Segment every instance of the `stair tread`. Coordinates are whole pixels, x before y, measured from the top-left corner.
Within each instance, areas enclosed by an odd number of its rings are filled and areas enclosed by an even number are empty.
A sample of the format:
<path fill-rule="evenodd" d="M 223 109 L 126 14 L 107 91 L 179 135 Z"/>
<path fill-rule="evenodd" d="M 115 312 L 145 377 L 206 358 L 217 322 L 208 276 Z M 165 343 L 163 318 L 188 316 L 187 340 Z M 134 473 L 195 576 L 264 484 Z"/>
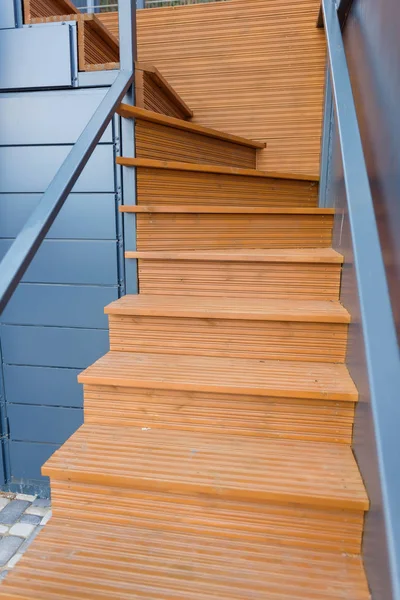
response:
<path fill-rule="evenodd" d="M 118 114 L 125 118 L 134 118 L 147 121 L 174 128 L 230 142 L 250 147 L 256 149 L 264 149 L 267 144 L 251 140 L 243 137 L 230 134 L 192 122 L 165 115 L 138 107 L 128 105 L 123 103 L 118 109 Z"/>
<path fill-rule="evenodd" d="M 78 381 L 82 383 L 158 389 L 205 391 L 218 393 L 245 394 L 260 396 L 287 397 L 315 399 L 326 399 L 356 402 L 358 398 L 357 390 L 345 366 L 341 364 L 290 361 L 211 357 L 207 356 L 171 355 L 150 353 L 120 352 L 111 351 L 101 358 L 79 375 Z"/>
<path fill-rule="evenodd" d="M 116 157 L 116 163 L 122 166 L 172 170 L 222 174 L 234 175 L 272 179 L 280 179 L 304 181 L 319 181 L 319 177 L 308 175 L 281 173 L 273 171 L 270 172 L 254 169 L 234 167 L 229 167 L 211 164 L 212 165 L 174 161 L 170 161 L 142 158 Z"/>
<path fill-rule="evenodd" d="M 305 262 L 316 263 L 334 263 L 339 264 L 343 263 L 343 256 L 331 248 L 304 248 L 302 249 L 246 249 L 210 250 L 149 251 L 127 251 L 125 254 L 127 258 L 155 259 L 160 260 L 195 260 L 202 261 L 207 260 L 221 261 L 274 262 L 288 262 L 301 263 Z"/>
<path fill-rule="evenodd" d="M 283 599 L 292 600 L 335 600 L 347 598 L 354 600 L 369 600 L 370 597 L 360 557 L 264 544 L 263 545 L 227 539 L 213 539 L 200 535 L 177 534 L 139 527 L 118 527 L 114 525 L 54 517 L 35 541 L 36 552 L 28 552 L 1 585 L 0 598 L 18 598 L 22 600 L 62 600 L 73 597 L 77 600 L 117 598 L 121 600 L 143 599 L 150 600 L 265 600 Z"/>
<path fill-rule="evenodd" d="M 121 315 L 165 316 L 176 317 L 263 320 L 340 323 L 348 323 L 350 319 L 349 313 L 338 301 L 285 299 L 229 298 L 207 297 L 173 296 L 140 294 L 138 295 L 126 295 L 108 305 L 105 309 L 105 314 Z"/>
<path fill-rule="evenodd" d="M 350 447 L 338 444 L 258 438 L 221 436 L 199 432 L 131 427 L 91 425 L 85 424 L 49 460 L 43 468 L 43 473 L 58 480 L 78 481 L 146 490 L 190 494 L 201 494 L 245 501 L 295 502 L 320 507 L 331 507 L 364 510 L 368 509 L 368 501 L 360 474 Z"/>
<path fill-rule="evenodd" d="M 135 213 L 161 213 L 163 214 L 176 213 L 227 214 L 264 214 L 311 215 L 333 215 L 336 210 L 331 208 L 305 207 L 288 207 L 281 208 L 271 207 L 241 207 L 197 205 L 161 205 L 157 206 L 151 205 L 124 205 L 120 207 L 120 212 Z"/>

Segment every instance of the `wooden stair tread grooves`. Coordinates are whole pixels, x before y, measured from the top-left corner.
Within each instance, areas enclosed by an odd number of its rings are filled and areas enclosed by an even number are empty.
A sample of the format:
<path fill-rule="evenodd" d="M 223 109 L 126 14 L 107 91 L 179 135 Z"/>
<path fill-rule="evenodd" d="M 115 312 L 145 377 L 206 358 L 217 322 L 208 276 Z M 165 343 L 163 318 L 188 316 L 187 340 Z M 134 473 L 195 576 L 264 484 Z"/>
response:
<path fill-rule="evenodd" d="M 339 323 L 350 323 L 350 316 L 346 309 L 337 301 L 327 301 L 282 299 L 228 298 L 202 297 L 200 301 L 197 297 L 153 295 L 138 294 L 140 295 L 126 295 L 108 305 L 105 309 L 105 313 L 111 315 L 132 315 L 228 319 L 265 320 L 313 322 Z"/>
<path fill-rule="evenodd" d="M 30 552 L 24 556 L 17 569 L 10 573 L 2 584 L 0 596 L 6 599 L 35 600 L 59 600 L 72 597 L 78 600 L 115 598 L 119 600 L 131 600 L 137 598 L 160 600 L 181 600 L 191 598 L 198 600 L 259 600 L 285 598 L 292 600 L 336 600 L 340 597 L 355 600 L 369 600 L 369 593 L 360 557 L 350 555 L 276 546 L 267 543 L 263 545 L 226 539 L 215 539 L 210 544 L 210 538 L 200 535 L 175 534 L 141 527 L 126 527 L 53 517 L 35 542 L 36 552 Z M 46 556 L 46 565 L 52 576 L 44 570 L 42 556 Z"/>
<path fill-rule="evenodd" d="M 151 122 L 166 126 L 171 127 L 230 142 L 250 147 L 256 149 L 261 149 L 265 148 L 265 143 L 253 141 L 242 137 L 226 133 L 194 123 L 172 117 L 137 107 L 132 106 L 125 104 L 121 104 L 117 112 L 121 116 L 127 118 L 134 118 Z"/>
<path fill-rule="evenodd" d="M 202 433 L 134 427 L 111 427 L 95 425 L 83 425 L 44 466 L 43 473 L 58 480 L 81 481 L 95 484 L 114 485 L 130 488 L 189 494 L 199 494 L 246 501 L 267 501 L 303 503 L 309 505 L 364 510 L 368 509 L 368 502 L 363 483 L 350 447 L 345 445 L 264 439 L 253 440 L 247 437 L 216 436 Z"/>
<path fill-rule="evenodd" d="M 117 164 L 128 167 L 134 167 L 160 169 L 183 171 L 187 171 L 235 175 L 273 179 L 289 179 L 303 181 L 319 181 L 319 177 L 304 175 L 261 171 L 254 169 L 244 169 L 237 167 L 228 167 L 216 165 L 210 165 L 189 163 L 174 161 L 166 161 L 151 159 L 116 157 Z"/>
<path fill-rule="evenodd" d="M 119 208 L 120 212 L 135 213 L 189 213 L 220 214 L 256 214 L 273 215 L 277 214 L 298 215 L 331 215 L 335 214 L 335 209 L 331 208 L 314 208 L 302 207 L 298 208 L 292 207 L 293 208 L 247 207 L 213 206 L 183 205 L 161 205 L 157 206 L 151 205 L 145 205 L 124 205 Z"/>
<path fill-rule="evenodd" d="M 337 400 L 355 402 L 358 398 L 357 390 L 344 364 L 327 364 L 323 363 L 235 358 L 226 358 L 202 356 L 170 355 L 150 353 L 122 352 L 112 352 L 108 353 L 80 374 L 78 378 L 79 383 L 141 388 L 204 391 L 233 394 L 247 394 L 257 396 L 266 396 Z"/>
<path fill-rule="evenodd" d="M 324 263 L 343 264 L 343 256 L 331 248 L 309 248 L 307 249 L 257 249 L 201 250 L 169 251 L 125 251 L 126 258 L 169 260 L 212 261 L 216 261 L 275 262 L 280 263 L 284 262 L 299 263 Z"/>

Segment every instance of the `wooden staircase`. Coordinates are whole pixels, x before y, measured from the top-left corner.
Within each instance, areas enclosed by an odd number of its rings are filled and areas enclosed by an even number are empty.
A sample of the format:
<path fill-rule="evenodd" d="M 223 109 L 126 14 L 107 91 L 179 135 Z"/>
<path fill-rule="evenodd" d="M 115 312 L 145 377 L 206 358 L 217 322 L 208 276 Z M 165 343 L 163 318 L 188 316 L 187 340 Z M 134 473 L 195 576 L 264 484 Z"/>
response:
<path fill-rule="evenodd" d="M 169 599 L 366 600 L 370 597 L 360 557 L 364 515 L 369 503 L 350 445 L 357 392 L 344 363 L 350 316 L 338 301 L 342 258 L 331 247 L 333 210 L 317 208 L 318 185 L 314 178 L 282 175 L 257 171 L 257 152 L 263 144 L 215 131 L 170 115 L 122 105 L 120 115 L 136 119 L 136 158 L 117 159 L 126 168 L 137 167 L 137 206 L 122 206 L 122 211 L 137 215 L 137 249 L 127 249 L 127 257 L 138 261 L 140 295 L 124 297 L 106 307 L 110 329 L 110 352 L 80 375 L 85 397 L 85 423 L 42 469 L 51 479 L 54 516 L 13 573 L 1 585 L 0 598 L 26 600 Z"/>

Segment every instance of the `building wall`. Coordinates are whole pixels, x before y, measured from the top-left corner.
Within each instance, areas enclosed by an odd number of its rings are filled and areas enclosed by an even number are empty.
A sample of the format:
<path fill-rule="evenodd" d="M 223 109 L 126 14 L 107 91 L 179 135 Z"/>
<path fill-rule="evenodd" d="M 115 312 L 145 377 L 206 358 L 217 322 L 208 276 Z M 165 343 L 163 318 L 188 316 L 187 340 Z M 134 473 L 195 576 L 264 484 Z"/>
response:
<path fill-rule="evenodd" d="M 230 0 L 223 2 L 142 10 L 138 11 L 138 60 L 153 63 L 194 111 L 194 121 L 227 132 L 266 142 L 268 147 L 261 152 L 258 168 L 283 172 L 318 175 L 320 150 L 325 58 L 325 43 L 324 32 L 316 28 L 320 0 Z M 103 13 L 101 17 L 106 25 L 117 33 L 117 13 Z"/>

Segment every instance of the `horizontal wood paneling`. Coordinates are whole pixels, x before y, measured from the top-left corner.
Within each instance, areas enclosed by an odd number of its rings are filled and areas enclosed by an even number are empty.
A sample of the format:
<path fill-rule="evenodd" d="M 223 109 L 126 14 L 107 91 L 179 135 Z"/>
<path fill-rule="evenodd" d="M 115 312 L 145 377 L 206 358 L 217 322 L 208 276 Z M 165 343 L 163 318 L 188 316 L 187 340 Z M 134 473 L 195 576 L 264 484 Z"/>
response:
<path fill-rule="evenodd" d="M 207 214 L 151 214 L 137 214 L 137 247 L 139 251 L 229 248 L 306 248 L 327 247 L 331 246 L 333 215 L 316 214 L 312 215 L 290 214 L 265 215 Z"/>
<path fill-rule="evenodd" d="M 316 28 L 320 0 L 285 1 L 279 0 L 229 0 L 231 1 L 181 7 L 152 9 L 138 11 L 138 51 L 140 60 L 153 62 L 193 110 L 195 121 L 224 131 L 267 142 L 267 148 L 260 153 L 259 168 L 318 175 L 319 161 L 325 61 L 325 43 L 323 31 Z M 116 33 L 118 27 L 116 13 L 105 13 L 101 20 Z"/>
<path fill-rule="evenodd" d="M 96 521 L 105 525 L 111 522 L 115 526 L 148 526 L 155 530 L 157 538 L 165 531 L 172 533 L 193 534 L 199 535 L 199 529 L 206 538 L 223 538 L 237 544 L 244 542 L 265 546 L 269 541 L 283 547 L 288 551 L 291 545 L 303 548 L 354 553 L 359 551 L 362 526 L 362 515 L 356 511 L 342 511 L 331 509 L 320 511 L 289 504 L 285 507 L 272 503 L 252 504 L 200 497 L 129 490 L 110 486 L 105 494 L 102 486 L 71 482 L 68 486 L 62 481 L 52 480 L 54 508 L 65 516 L 73 501 L 88 521 Z M 297 527 L 289 526 L 296 521 Z M 279 548 L 274 548 L 275 556 Z M 176 518 L 177 512 L 181 518 Z"/>
<path fill-rule="evenodd" d="M 226 296 L 280 298 L 338 299 L 341 269 L 341 265 L 281 263 L 214 261 L 139 259 L 139 280 L 141 293 L 204 296 Z"/>
<path fill-rule="evenodd" d="M 147 352 L 212 356 L 238 357 L 260 359 L 304 360 L 323 362 L 344 362 L 347 338 L 347 325 L 326 323 L 302 323 L 275 321 L 258 321 L 211 319 L 205 314 L 205 318 L 142 317 L 138 316 L 109 315 L 110 333 L 110 349 L 118 351 Z"/>
<path fill-rule="evenodd" d="M 318 184 L 314 182 L 277 179 L 271 178 L 257 178 L 234 175 L 189 172 L 146 168 L 138 168 L 137 172 L 138 192 L 138 202 L 158 205 L 171 204 L 190 204 L 238 206 L 293 207 L 313 207 L 317 205 L 318 191 Z"/>
<path fill-rule="evenodd" d="M 259 398 L 243 395 L 239 396 L 206 392 L 150 389 L 86 384 L 84 388 L 85 406 L 85 422 L 91 424 L 160 428 L 205 432 L 221 435 L 240 435 L 292 439 L 320 442 L 350 443 L 351 439 L 354 411 L 354 403 L 337 401 L 266 397 Z"/>
<path fill-rule="evenodd" d="M 176 161 L 231 166 L 246 168 L 256 168 L 256 150 L 251 148 L 186 131 L 138 119 L 136 123 L 136 157 L 141 158 L 146 158 L 162 160 L 172 160 Z"/>

